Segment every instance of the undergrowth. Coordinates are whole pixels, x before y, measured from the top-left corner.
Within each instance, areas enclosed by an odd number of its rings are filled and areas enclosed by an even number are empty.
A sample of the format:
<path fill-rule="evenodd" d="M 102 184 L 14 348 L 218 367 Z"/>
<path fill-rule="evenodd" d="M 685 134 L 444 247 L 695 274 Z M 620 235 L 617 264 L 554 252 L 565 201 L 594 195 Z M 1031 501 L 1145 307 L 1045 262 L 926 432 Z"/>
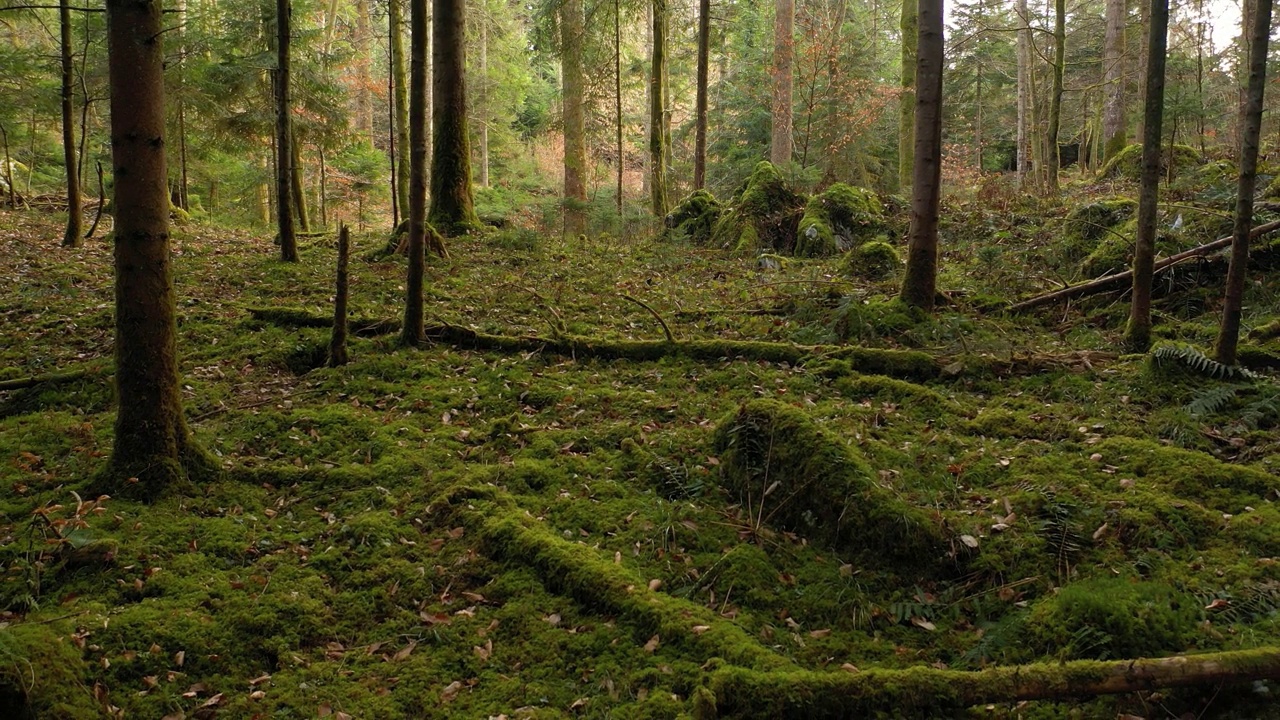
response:
<path fill-rule="evenodd" d="M 79 380 L 0 393 L 0 609 L 0 707 L 70 718 L 93 715 L 275 717 L 679 717 L 739 667 L 802 674 L 921 668 L 969 670 L 1007 663 L 1241 649 L 1280 643 L 1277 390 L 1267 371 L 1219 367 L 1189 345 L 1162 345 L 1150 358 L 1116 355 L 1124 315 L 1103 298 L 1029 318 L 979 312 L 1053 274 L 1052 231 L 1012 198 L 1000 214 L 966 206 L 946 221 L 943 279 L 949 302 L 927 318 L 896 303 L 894 280 L 848 280 L 836 258 L 767 263 L 689 244 L 549 237 L 516 227 L 451 242 L 452 262 L 428 265 L 428 322 L 524 340 L 516 349 L 478 349 L 443 337 L 422 350 L 397 349 L 394 334 L 353 333 L 348 366 L 321 367 L 326 331 L 253 319 L 249 308 L 285 307 L 324 316 L 332 294 L 330 242 L 311 241 L 298 265 L 276 262 L 269 238 L 189 225 L 175 248 L 184 398 L 195 437 L 222 462 L 228 476 L 191 497 L 145 505 L 82 492 L 112 445 L 110 249 L 54 250 L 62 227 L 45 216 L 5 213 L 0 311 L 9 342 L 0 346 L 2 379 L 84 368 Z M 398 319 L 404 266 L 394 258 L 352 263 L 352 317 Z M 1161 693 L 1160 712 L 1275 717 L 1265 684 L 1230 694 L 1192 688 Z M 1148 714 L 1158 701 L 1141 694 L 972 710 L 987 717 Z M 658 352 L 643 360 L 575 353 L 562 337 L 666 343 L 657 315 L 696 353 Z M 898 374 L 827 343 L 922 351 L 929 367 Z M 1214 320 L 1191 309 L 1159 326 L 1164 337 L 1201 344 Z M 725 340 L 819 347 L 754 356 L 709 351 Z M 1260 284 L 1248 304 L 1259 326 L 1275 301 Z M 385 241 L 373 232 L 354 241 L 368 250 Z M 1000 259 L 1025 250 L 1026 268 Z"/>

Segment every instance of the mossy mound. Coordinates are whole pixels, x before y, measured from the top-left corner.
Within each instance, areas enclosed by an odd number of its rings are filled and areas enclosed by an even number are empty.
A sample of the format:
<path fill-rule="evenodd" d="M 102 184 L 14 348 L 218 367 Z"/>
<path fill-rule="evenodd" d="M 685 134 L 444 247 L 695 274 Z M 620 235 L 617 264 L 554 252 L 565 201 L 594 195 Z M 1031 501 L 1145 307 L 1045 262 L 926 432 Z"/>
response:
<path fill-rule="evenodd" d="M 722 463 L 721 483 L 752 517 L 843 551 L 860 552 L 878 559 L 912 563 L 935 556 L 941 544 L 938 526 L 928 515 L 877 483 L 875 471 L 842 442 L 797 409 L 777 401 L 760 399 L 747 402 L 717 427 L 714 444 Z"/>
<path fill-rule="evenodd" d="M 1142 145 L 1133 144 L 1126 147 L 1105 164 L 1099 173 L 1100 178 L 1138 180 L 1141 172 Z M 1172 170 L 1170 166 L 1170 152 L 1162 149 L 1160 170 L 1162 177 L 1176 176 L 1181 169 L 1200 165 L 1203 161 L 1198 151 L 1189 145 L 1173 145 L 1172 158 Z"/>
<path fill-rule="evenodd" d="M 901 266 L 902 262 L 895 248 L 882 238 L 865 242 L 845 255 L 840 266 L 840 275 L 850 279 L 879 280 L 893 276 Z"/>
<path fill-rule="evenodd" d="M 86 668 L 82 652 L 73 643 L 69 632 L 58 633 L 50 625 L 18 623 L 0 628 L 0 715 L 15 720 L 34 718 L 70 719 L 101 716 L 101 710 L 96 704 L 86 682 Z"/>
<path fill-rule="evenodd" d="M 731 211 L 722 213 L 712 230 L 712 243 L 738 251 L 758 249 L 770 249 L 789 254 L 795 249 L 798 227 L 805 203 L 805 198 L 791 189 L 775 166 L 766 161 L 758 163 L 735 200 Z"/>
<path fill-rule="evenodd" d="M 828 256 L 843 252 L 874 239 L 886 230 L 883 218 L 883 207 L 874 192 L 842 183 L 835 183 L 822 193 L 811 198 L 800 221 L 794 252 L 797 256 L 810 257 Z"/>
<path fill-rule="evenodd" d="M 1077 261 L 1091 253 L 1101 241 L 1105 241 L 1109 237 L 1114 237 L 1113 230 L 1135 216 L 1137 204 L 1132 198 L 1115 197 L 1088 203 L 1077 207 L 1070 211 L 1064 222 L 1064 233 L 1062 249 L 1068 261 Z"/>
<path fill-rule="evenodd" d="M 1055 596 L 1043 600 L 1033 608 L 1027 621 L 1027 637 L 1035 644 L 1064 659 L 1098 659 L 1152 657 L 1182 651 L 1193 644 L 1199 613 L 1190 597 L 1182 596 L 1166 585 L 1148 582 L 1135 582 L 1125 578 L 1101 577 L 1067 585 Z"/>
<path fill-rule="evenodd" d="M 665 227 L 662 237 L 669 240 L 685 240 L 700 245 L 709 243 L 712 238 L 712 231 L 723 210 L 723 206 L 708 190 L 697 190 L 680 202 L 672 212 L 664 218 Z"/>

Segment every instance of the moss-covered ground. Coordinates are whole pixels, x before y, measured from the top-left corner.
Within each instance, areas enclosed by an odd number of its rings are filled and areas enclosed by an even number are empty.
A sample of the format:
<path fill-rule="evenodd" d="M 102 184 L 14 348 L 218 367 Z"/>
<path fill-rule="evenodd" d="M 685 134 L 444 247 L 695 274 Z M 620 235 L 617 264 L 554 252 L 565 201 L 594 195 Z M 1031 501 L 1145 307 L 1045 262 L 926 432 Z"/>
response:
<path fill-rule="evenodd" d="M 84 375 L 0 394 L 0 717 L 49 717 L 668 718 L 706 711 L 715 688 L 746 686 L 786 694 L 786 677 L 904 669 L 974 670 L 1005 664 L 1144 657 L 1280 645 L 1280 386 L 1268 372 L 1229 373 L 1195 360 L 1215 335 L 1220 289 L 1213 278 L 1183 272 L 1157 302 L 1157 335 L 1175 345 L 1162 359 L 1116 354 L 1127 306 L 1112 295 L 1014 318 L 991 308 L 1055 286 L 1065 210 L 989 199 L 952 202 L 944 219 L 940 286 L 951 301 L 928 319 L 896 303 L 894 281 L 849 280 L 838 257 L 772 263 L 690 244 L 595 238 L 562 240 L 516 229 L 449 241 L 452 261 L 428 264 L 427 321 L 523 341 L 479 350 L 451 335 L 420 349 L 397 349 L 394 334 L 355 333 L 346 367 L 324 367 L 328 331 L 255 319 L 249 308 L 288 307 L 322 316 L 330 311 L 335 250 L 331 238 L 304 242 L 301 264 L 279 263 L 269 234 L 184 224 L 174 244 L 184 396 L 194 437 L 223 463 L 225 476 L 191 496 L 144 504 L 85 495 L 111 444 L 112 287 L 109 245 L 62 251 L 60 218 L 20 212 L 0 213 L 0 380 L 83 369 Z M 927 711 L 981 717 L 1278 717 L 1275 684 L 1263 683 Z M 402 259 L 351 262 L 351 317 L 400 317 Z M 659 315 L 686 353 L 584 353 L 570 339 L 664 341 Z M 1246 331 L 1280 315 L 1275 283 L 1255 273 L 1246 300 Z M 724 708 L 784 708 L 781 698 L 722 697 Z M 839 350 L 842 345 L 925 353 L 867 358 Z M 355 258 L 386 243 L 372 233 L 356 237 Z M 869 712 L 918 717 L 926 711 L 875 704 Z M 806 531 L 845 502 L 835 528 Z M 1277 356 L 1273 339 L 1253 341 L 1257 357 Z M 793 476 L 806 467 L 833 480 Z"/>

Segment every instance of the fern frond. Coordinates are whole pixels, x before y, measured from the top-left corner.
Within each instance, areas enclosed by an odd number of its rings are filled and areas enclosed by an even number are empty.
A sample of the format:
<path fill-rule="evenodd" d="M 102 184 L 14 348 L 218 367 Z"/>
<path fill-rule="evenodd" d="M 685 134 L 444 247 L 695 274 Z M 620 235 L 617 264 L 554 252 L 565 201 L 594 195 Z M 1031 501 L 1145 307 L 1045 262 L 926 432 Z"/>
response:
<path fill-rule="evenodd" d="M 1224 408 L 1237 397 L 1240 387 L 1233 385 L 1221 385 L 1210 387 L 1198 392 L 1183 408 L 1186 412 L 1194 417 L 1199 417 L 1216 413 Z"/>
<path fill-rule="evenodd" d="M 1187 369 L 1206 377 L 1221 379 L 1258 379 L 1259 375 L 1242 367 L 1225 365 L 1210 358 L 1198 349 L 1188 345 L 1176 344 L 1160 344 L 1151 351 L 1151 358 L 1157 367 L 1166 368 L 1172 366 Z"/>

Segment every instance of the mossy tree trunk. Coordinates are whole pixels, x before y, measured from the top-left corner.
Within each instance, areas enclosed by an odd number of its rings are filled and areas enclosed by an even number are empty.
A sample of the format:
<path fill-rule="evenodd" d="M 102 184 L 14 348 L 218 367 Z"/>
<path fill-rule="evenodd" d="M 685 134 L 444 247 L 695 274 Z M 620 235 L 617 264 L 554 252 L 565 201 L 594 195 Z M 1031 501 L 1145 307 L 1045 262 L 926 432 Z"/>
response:
<path fill-rule="evenodd" d="M 1105 20 L 1106 24 L 1104 43 L 1104 71 L 1105 101 L 1103 115 L 1103 164 L 1125 147 L 1127 142 L 1125 122 L 1125 27 L 1127 16 L 1125 0 L 1107 0 Z"/>
<path fill-rule="evenodd" d="M 1065 20 L 1066 11 L 1065 0 L 1055 0 L 1054 33 L 1054 62 L 1052 68 L 1052 80 L 1048 118 L 1045 161 L 1046 175 L 1045 189 L 1052 196 L 1059 195 L 1059 174 L 1060 164 L 1058 139 L 1060 130 L 1065 62 L 1065 45 L 1066 41 Z"/>
<path fill-rule="evenodd" d="M 664 114 L 666 90 L 666 42 L 668 9 L 666 0 L 652 0 L 652 20 L 651 25 L 652 47 L 649 89 L 649 185 L 651 210 L 655 217 L 662 218 L 669 212 L 666 189 Z"/>
<path fill-rule="evenodd" d="M 396 201 L 401 212 L 407 214 L 410 178 L 409 148 L 410 148 L 407 86 L 405 70 L 403 0 L 389 0 L 388 10 L 391 58 L 390 66 L 394 110 L 393 127 L 394 141 L 398 151 L 396 159 Z"/>
<path fill-rule="evenodd" d="M 1130 312 L 1124 336 L 1124 343 L 1129 350 L 1144 352 L 1151 346 L 1151 301 L 1154 264 L 1160 160 L 1168 17 L 1168 0 L 1150 0 L 1147 70 L 1145 81 L 1145 103 L 1140 190 L 1133 264 L 1133 280 Z"/>
<path fill-rule="evenodd" d="M 73 65 L 70 10 L 69 0 L 60 0 L 59 7 L 62 130 L 67 197 L 67 222 L 62 243 L 62 247 L 77 247 L 81 245 L 82 227 L 82 202 L 75 136 L 73 80 Z"/>
<path fill-rule="evenodd" d="M 774 31 L 773 88 L 771 115 L 772 119 L 770 161 L 781 170 L 790 161 L 792 153 L 792 117 L 794 40 L 793 35 L 795 8 L 794 0 L 776 0 Z"/>
<path fill-rule="evenodd" d="M 205 456 L 192 444 L 182 411 L 176 343 L 175 296 L 170 266 L 169 207 L 164 139 L 165 124 L 161 9 L 159 0 L 107 0 L 111 133 L 114 173 L 115 243 L 114 247 L 116 336 L 114 346 L 117 411 L 113 448 L 102 488 L 109 494 L 148 499 L 185 487 L 188 473 Z"/>
<path fill-rule="evenodd" d="M 698 32 L 697 41 L 697 67 L 695 113 L 694 191 L 705 188 L 706 170 L 706 156 L 708 109 L 709 59 L 710 0 L 699 0 Z"/>
<path fill-rule="evenodd" d="M 291 0 L 276 0 L 276 39 L 277 65 L 275 74 L 276 148 L 276 219 L 281 251 L 281 260 L 289 262 L 299 261 L 293 214 L 293 204 L 289 201 L 293 193 L 293 175 L 291 166 L 293 161 L 290 98 L 290 60 Z"/>
<path fill-rule="evenodd" d="M 915 141 L 916 76 L 918 30 L 918 0 L 902 0 L 900 21 L 901 41 L 901 68 L 899 108 L 898 142 L 899 154 L 898 175 L 900 191 L 905 193 L 911 185 L 913 174 L 913 156 Z"/>
<path fill-rule="evenodd" d="M 583 61 L 584 21 L 582 0 L 563 0 L 561 7 L 561 47 L 562 51 L 564 150 L 564 233 L 575 238 L 586 231 L 587 167 L 585 112 L 586 100 Z"/>
<path fill-rule="evenodd" d="M 1222 322 L 1216 344 L 1216 360 L 1225 365 L 1234 365 L 1237 360 L 1237 350 L 1242 304 L 1247 275 L 1249 240 L 1253 217 L 1253 207 L 1266 76 L 1267 55 L 1272 13 L 1272 0 L 1256 0 L 1250 31 L 1249 56 L 1249 76 L 1246 102 L 1241 109 L 1241 123 L 1242 128 L 1237 200 L 1231 256 L 1226 284 Z"/>
<path fill-rule="evenodd" d="M 938 214 L 941 178 L 941 134 L 943 35 L 942 0 L 919 0 L 916 84 L 915 137 L 912 189 L 911 222 L 906 272 L 899 297 L 907 304 L 928 311 L 932 310 L 936 291 L 938 228 Z"/>
<path fill-rule="evenodd" d="M 306 199 L 301 160 L 301 145 L 298 141 L 296 132 L 291 124 L 291 133 L 289 170 L 291 175 L 290 183 L 295 216 L 298 228 L 303 232 L 311 232 L 310 216 Z"/>
<path fill-rule="evenodd" d="M 409 224 L 407 251 L 408 260 L 404 319 L 401 330 L 401 344 L 413 347 L 424 342 L 424 301 L 423 292 L 425 269 L 426 199 L 426 76 L 428 0 L 410 0 L 411 55 L 410 70 L 409 136 L 410 174 L 407 213 Z"/>
<path fill-rule="evenodd" d="M 428 220 L 438 231 L 446 235 L 464 234 L 480 226 L 474 208 L 472 188 L 465 79 L 465 20 L 466 8 L 464 0 L 433 0 L 432 36 L 433 82 L 432 115 L 434 136 L 430 180 L 431 203 Z"/>

